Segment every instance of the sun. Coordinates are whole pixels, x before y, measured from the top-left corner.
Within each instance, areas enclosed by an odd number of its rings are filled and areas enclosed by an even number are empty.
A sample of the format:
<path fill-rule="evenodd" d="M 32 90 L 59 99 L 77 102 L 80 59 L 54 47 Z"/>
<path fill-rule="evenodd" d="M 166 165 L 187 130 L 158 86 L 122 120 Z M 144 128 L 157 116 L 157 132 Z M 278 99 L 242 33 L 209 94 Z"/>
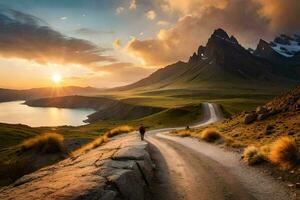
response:
<path fill-rule="evenodd" d="M 53 74 L 51 78 L 52 80 L 55 84 L 59 84 L 62 80 L 62 76 L 59 74 Z"/>

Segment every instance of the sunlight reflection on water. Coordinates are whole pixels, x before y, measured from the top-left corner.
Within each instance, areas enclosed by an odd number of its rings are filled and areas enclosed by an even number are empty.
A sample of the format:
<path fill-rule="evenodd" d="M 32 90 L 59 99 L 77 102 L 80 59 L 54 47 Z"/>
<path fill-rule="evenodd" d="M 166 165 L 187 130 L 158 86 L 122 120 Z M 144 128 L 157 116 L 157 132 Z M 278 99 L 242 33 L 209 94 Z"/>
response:
<path fill-rule="evenodd" d="M 93 113 L 95 111 L 91 109 L 75 109 L 53 108 L 49 108 L 31 107 L 24 104 L 23 105 L 24 101 L 15 101 L 9 102 L 0 103 L 0 122 L 6 123 L 19 124 L 19 123 L 24 124 L 35 127 L 42 126 L 54 126 L 69 125 L 76 126 L 86 124 L 82 121 L 86 119 L 88 115 Z"/>

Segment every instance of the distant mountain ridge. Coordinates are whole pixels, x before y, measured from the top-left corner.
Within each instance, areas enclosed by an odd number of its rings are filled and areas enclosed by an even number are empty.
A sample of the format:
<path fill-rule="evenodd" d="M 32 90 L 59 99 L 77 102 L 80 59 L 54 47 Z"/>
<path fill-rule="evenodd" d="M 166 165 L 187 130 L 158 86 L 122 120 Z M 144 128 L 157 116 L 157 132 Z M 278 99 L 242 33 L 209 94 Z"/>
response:
<path fill-rule="evenodd" d="M 252 88 L 267 86 L 275 87 L 280 86 L 284 87 L 288 85 L 294 85 L 300 82 L 300 61 L 297 65 L 297 56 L 299 52 L 295 52 L 295 46 L 293 51 L 288 51 L 294 55 L 287 57 L 278 52 L 279 44 L 283 45 L 282 38 L 273 40 L 277 43 L 268 43 L 262 40 L 259 43 L 256 50 L 251 52 L 240 45 L 238 41 L 234 36 L 230 36 L 222 29 L 216 29 L 205 46 L 200 46 L 197 51 L 189 58 L 188 62 L 178 62 L 167 66 L 158 70 L 147 77 L 135 83 L 123 87 L 115 88 L 118 90 L 125 90 L 140 89 L 144 90 L 151 89 L 161 89 L 215 87 L 221 88 L 244 87 Z M 295 45 L 295 41 L 289 43 Z"/>
<path fill-rule="evenodd" d="M 71 86 L 67 86 L 65 87 L 52 87 L 36 88 L 21 90 L 6 89 L 0 88 L 0 102 L 23 100 L 42 98 L 49 97 L 65 96 L 74 95 L 89 95 L 98 93 L 103 90 L 101 89 L 90 87 L 83 87 Z"/>

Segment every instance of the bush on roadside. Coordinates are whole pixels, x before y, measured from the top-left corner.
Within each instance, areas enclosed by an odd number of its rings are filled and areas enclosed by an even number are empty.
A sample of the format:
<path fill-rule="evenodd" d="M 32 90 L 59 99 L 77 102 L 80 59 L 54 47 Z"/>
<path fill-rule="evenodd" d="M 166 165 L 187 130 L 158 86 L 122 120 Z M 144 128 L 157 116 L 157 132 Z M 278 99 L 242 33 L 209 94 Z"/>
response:
<path fill-rule="evenodd" d="M 127 133 L 131 132 L 135 130 L 133 127 L 125 125 L 121 126 L 120 126 L 112 129 L 106 133 L 107 137 L 109 138 L 123 133 Z"/>
<path fill-rule="evenodd" d="M 295 140 L 289 137 L 285 136 L 278 139 L 272 144 L 271 145 L 270 153 L 269 156 L 269 160 L 273 163 L 285 169 L 291 168 L 292 167 L 296 165 L 299 161 L 299 150 L 295 141 Z"/>
<path fill-rule="evenodd" d="M 201 133 L 200 138 L 208 142 L 214 142 L 219 139 L 223 137 L 221 135 L 216 129 L 212 128 L 208 128 L 204 130 Z"/>
<path fill-rule="evenodd" d="M 225 142 L 225 145 L 229 147 L 236 148 L 241 148 L 246 146 L 242 143 L 230 137 L 226 137 L 224 138 Z"/>
<path fill-rule="evenodd" d="M 248 146 L 248 147 L 244 149 L 243 156 L 243 160 L 249 165 L 253 165 L 261 163 L 261 162 L 265 160 L 264 159 L 263 155 L 260 152 L 258 148 L 254 146 Z"/>
<path fill-rule="evenodd" d="M 186 130 L 178 130 L 171 132 L 171 133 L 181 137 L 187 137 L 192 135 L 193 131 L 189 129 L 190 130 L 184 129 Z"/>
<path fill-rule="evenodd" d="M 120 126 L 112 129 L 103 134 L 104 135 L 99 136 L 93 140 L 93 141 L 89 143 L 84 145 L 78 149 L 72 152 L 72 155 L 74 155 L 78 154 L 82 152 L 86 152 L 90 150 L 98 147 L 108 141 L 109 139 L 110 138 L 120 134 L 127 133 L 131 132 L 135 130 L 134 128 L 130 126 L 124 125 L 125 126 Z"/>
<path fill-rule="evenodd" d="M 54 133 L 44 133 L 28 139 L 21 143 L 21 152 L 24 152 L 30 150 L 34 150 L 37 152 L 46 154 L 51 153 L 58 153 L 63 152 L 65 151 L 64 142 L 64 138 L 62 135 Z"/>

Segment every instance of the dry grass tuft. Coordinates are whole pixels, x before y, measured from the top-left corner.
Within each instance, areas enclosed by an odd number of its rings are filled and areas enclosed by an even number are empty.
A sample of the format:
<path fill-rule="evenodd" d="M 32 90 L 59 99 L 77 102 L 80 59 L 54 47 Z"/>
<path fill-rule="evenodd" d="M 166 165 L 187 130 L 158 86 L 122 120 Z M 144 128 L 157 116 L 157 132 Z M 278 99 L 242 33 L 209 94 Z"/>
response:
<path fill-rule="evenodd" d="M 259 150 L 261 155 L 265 161 L 269 161 L 270 150 L 271 150 L 270 146 L 269 145 L 265 145 L 261 147 L 260 148 Z"/>
<path fill-rule="evenodd" d="M 38 135 L 32 138 L 25 140 L 21 145 L 21 151 L 24 152 L 30 150 L 34 150 L 38 152 L 47 154 L 50 153 L 56 153 L 63 152 L 65 151 L 64 142 L 64 138 L 62 135 L 54 133 L 43 133 L 45 134 Z"/>
<path fill-rule="evenodd" d="M 123 133 L 127 133 L 131 132 L 135 130 L 134 128 L 130 126 L 124 125 L 125 126 L 121 126 L 114 128 L 106 133 L 107 137 L 109 138 Z"/>
<path fill-rule="evenodd" d="M 245 145 L 238 141 L 230 137 L 226 137 L 224 138 L 225 142 L 225 145 L 229 147 L 236 148 L 240 148 L 245 147 Z"/>
<path fill-rule="evenodd" d="M 191 136 L 194 132 L 194 131 L 190 129 L 187 129 L 183 130 L 176 130 L 171 132 L 171 133 L 181 137 L 186 137 Z"/>
<path fill-rule="evenodd" d="M 289 137 L 285 136 L 278 139 L 271 145 L 270 153 L 269 156 L 269 160 L 273 163 L 285 169 L 288 169 L 296 165 L 299 160 L 299 150 L 295 141 L 295 140 Z"/>
<path fill-rule="evenodd" d="M 91 142 L 87 144 L 84 145 L 78 149 L 72 152 L 72 155 L 76 155 L 83 152 L 87 152 L 90 150 L 98 147 L 104 143 L 108 142 L 110 138 L 120 134 L 127 133 L 131 132 L 135 130 L 134 128 L 130 126 L 124 125 L 125 126 L 120 126 L 112 129 L 104 134 L 96 138 Z"/>
<path fill-rule="evenodd" d="M 243 160 L 249 165 L 254 165 L 262 162 L 263 160 L 264 162 L 264 157 L 260 152 L 258 148 L 254 146 L 248 146 L 248 147 L 244 149 L 243 156 Z"/>
<path fill-rule="evenodd" d="M 221 135 L 216 129 L 212 128 L 208 128 L 204 130 L 201 133 L 200 138 L 208 142 L 214 142 L 219 139 L 223 137 Z"/>

